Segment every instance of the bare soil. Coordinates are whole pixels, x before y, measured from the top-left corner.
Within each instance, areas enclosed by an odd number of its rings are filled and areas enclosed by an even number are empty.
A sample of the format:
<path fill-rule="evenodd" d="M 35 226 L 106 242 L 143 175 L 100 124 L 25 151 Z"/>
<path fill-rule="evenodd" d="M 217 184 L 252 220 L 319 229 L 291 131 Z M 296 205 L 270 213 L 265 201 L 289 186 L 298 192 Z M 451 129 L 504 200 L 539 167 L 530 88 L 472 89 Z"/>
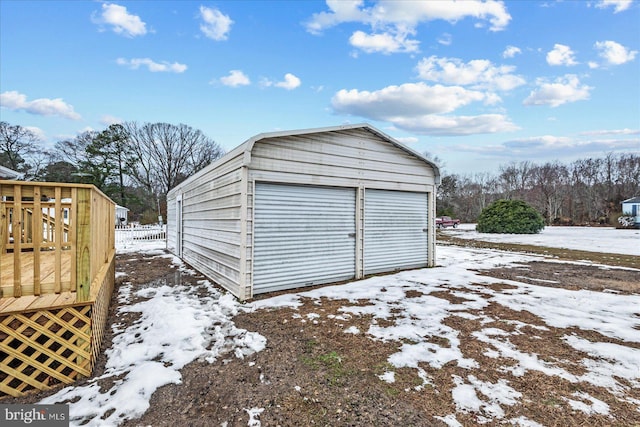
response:
<path fill-rule="evenodd" d="M 181 369 L 182 383 L 164 386 L 152 396 L 149 410 L 139 419 L 126 422 L 122 426 L 248 426 L 249 416 L 245 409 L 265 408 L 259 419 L 263 426 L 435 426 L 447 425 L 434 417 L 457 412 L 451 396 L 455 376 L 466 378 L 473 374 L 478 380 L 495 383 L 504 378 L 523 395 L 515 406 L 504 406 L 504 418 L 484 425 L 504 424 L 505 420 L 524 416 L 546 426 L 640 426 L 640 413 L 634 405 L 616 398 L 604 388 L 585 383 L 577 383 L 531 371 L 517 377 L 500 369 L 516 361 L 485 356 L 486 345 L 473 336 L 474 331 L 493 326 L 509 331 L 517 320 L 532 325 L 544 325 L 543 321 L 529 312 L 517 312 L 497 304 L 490 304 L 481 313 L 496 320 L 494 325 L 455 316 L 444 321 L 447 325 L 458 330 L 464 356 L 478 361 L 480 368 L 464 369 L 450 363 L 437 370 L 426 364 L 420 367 L 432 378 L 432 385 L 424 385 L 412 368 L 395 369 L 395 383 L 386 383 L 379 378 L 389 367 L 387 360 L 403 343 L 375 341 L 365 335 L 344 334 L 344 322 L 338 319 L 340 307 L 367 303 L 323 299 L 319 301 L 303 300 L 304 304 L 296 310 L 284 308 L 242 314 L 233 319 L 238 327 L 258 332 L 267 338 L 267 349 L 241 360 L 229 355 L 212 364 L 202 361 L 193 362 Z M 501 268 L 483 273 L 494 277 L 541 285 L 609 292 L 640 293 L 640 272 L 626 269 L 607 269 L 583 265 L 540 261 L 518 268 Z M 539 358 L 555 363 L 562 361 L 564 369 L 577 375 L 584 370 L 580 362 L 585 355 L 569 346 L 561 337 L 572 334 L 594 341 L 608 342 L 640 348 L 640 343 L 624 343 L 590 331 L 547 327 L 546 331 L 526 325 L 512 340 L 521 351 L 537 354 Z M 128 274 L 117 279 L 117 287 L 126 281 L 131 283 L 134 290 L 156 280 L 166 280 L 179 274 L 168 258 L 126 253 L 117 257 L 117 271 Z M 584 392 L 609 404 L 611 416 L 589 415 L 572 409 L 564 398 L 571 398 L 575 392 Z M 35 403 L 56 389 L 15 399 L 6 399 L 1 403 Z M 457 413 L 456 418 L 465 426 L 478 425 L 481 420 L 475 415 Z M 367 316 L 353 317 L 348 323 L 366 331 L 372 319 Z M 98 376 L 104 371 L 105 356 L 98 360 L 93 376 Z M 112 322 L 119 304 L 115 290 L 110 311 Z M 196 282 L 203 277 L 184 275 L 178 279 L 183 283 Z M 436 297 L 455 301 L 458 296 L 443 290 Z M 105 349 L 111 345 L 112 334 L 109 327 L 104 343 Z M 317 321 L 303 321 L 309 313 L 321 314 Z M 631 391 L 631 398 L 640 400 L 640 389 Z M 492 286 L 508 288 L 508 284 Z M 121 315 L 116 322 L 124 322 Z"/>

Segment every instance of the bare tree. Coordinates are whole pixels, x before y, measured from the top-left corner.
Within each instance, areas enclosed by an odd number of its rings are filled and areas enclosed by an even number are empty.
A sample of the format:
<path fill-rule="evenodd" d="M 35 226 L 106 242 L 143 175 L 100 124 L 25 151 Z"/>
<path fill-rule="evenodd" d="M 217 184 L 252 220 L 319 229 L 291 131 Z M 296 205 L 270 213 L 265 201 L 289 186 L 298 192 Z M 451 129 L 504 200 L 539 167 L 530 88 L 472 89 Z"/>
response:
<path fill-rule="evenodd" d="M 20 172 L 28 172 L 31 166 L 28 162 L 31 156 L 38 151 L 36 145 L 38 138 L 33 132 L 19 125 L 12 125 L 3 121 L 0 124 L 0 165 L 7 167 Z"/>
<path fill-rule="evenodd" d="M 562 210 L 563 204 L 568 188 L 568 184 L 569 176 L 567 168 L 557 162 L 549 162 L 539 166 L 534 166 L 531 170 L 532 181 L 534 185 L 532 191 L 532 195 L 530 203 L 538 209 L 545 219 L 547 225 L 549 225 L 562 216 Z"/>
<path fill-rule="evenodd" d="M 224 154 L 220 146 L 200 131 L 184 124 L 176 125 L 165 123 L 151 123 L 139 124 L 135 122 L 128 122 L 123 125 L 128 135 L 135 161 L 134 167 L 129 171 L 134 179 L 158 200 L 164 197 L 168 191 L 193 174 L 206 166 Z"/>

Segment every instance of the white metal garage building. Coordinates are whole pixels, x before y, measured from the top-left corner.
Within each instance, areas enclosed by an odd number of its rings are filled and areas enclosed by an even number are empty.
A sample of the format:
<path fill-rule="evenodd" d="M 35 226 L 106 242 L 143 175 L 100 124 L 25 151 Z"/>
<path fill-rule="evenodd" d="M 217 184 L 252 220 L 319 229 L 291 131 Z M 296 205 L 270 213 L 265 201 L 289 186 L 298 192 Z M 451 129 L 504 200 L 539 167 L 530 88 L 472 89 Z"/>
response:
<path fill-rule="evenodd" d="M 416 152 L 367 124 L 331 127 L 260 134 L 250 139 L 170 191 L 167 197 L 167 246 L 172 252 L 241 299 L 249 299 L 255 294 L 364 277 L 365 275 L 434 265 L 435 241 L 435 191 L 440 179 L 438 167 Z"/>

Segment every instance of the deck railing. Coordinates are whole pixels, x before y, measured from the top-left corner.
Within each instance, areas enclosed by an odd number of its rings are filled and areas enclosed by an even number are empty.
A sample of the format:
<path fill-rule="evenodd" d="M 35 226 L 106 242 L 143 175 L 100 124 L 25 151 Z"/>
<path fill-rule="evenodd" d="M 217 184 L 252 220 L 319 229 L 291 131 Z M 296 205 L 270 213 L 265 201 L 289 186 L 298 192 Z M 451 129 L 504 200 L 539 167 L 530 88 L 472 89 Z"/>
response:
<path fill-rule="evenodd" d="M 76 292 L 76 302 L 88 301 L 97 289 L 91 289 L 92 281 L 101 282 L 98 277 L 102 270 L 108 269 L 114 255 L 115 245 L 115 204 L 95 187 L 90 185 L 35 182 L 0 181 L 0 279 L 0 297 L 57 294 L 64 292 Z"/>

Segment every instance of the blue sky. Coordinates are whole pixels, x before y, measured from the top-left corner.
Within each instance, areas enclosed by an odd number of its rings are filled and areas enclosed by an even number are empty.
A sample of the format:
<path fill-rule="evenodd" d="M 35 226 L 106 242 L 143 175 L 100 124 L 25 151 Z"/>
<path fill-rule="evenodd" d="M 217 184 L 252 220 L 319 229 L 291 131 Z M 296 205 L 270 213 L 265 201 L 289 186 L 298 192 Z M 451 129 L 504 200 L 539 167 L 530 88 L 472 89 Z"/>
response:
<path fill-rule="evenodd" d="M 491 172 L 511 161 L 563 161 L 623 152 L 640 153 L 640 2 L 636 0 L 552 1 L 256 1 L 32 1 L 0 0 L 0 114 L 3 121 L 28 127 L 39 135 L 45 147 L 89 129 L 99 130 L 120 121 L 184 123 L 201 130 L 228 151 L 257 133 L 367 122 L 418 151 L 438 155 L 449 173 Z"/>

